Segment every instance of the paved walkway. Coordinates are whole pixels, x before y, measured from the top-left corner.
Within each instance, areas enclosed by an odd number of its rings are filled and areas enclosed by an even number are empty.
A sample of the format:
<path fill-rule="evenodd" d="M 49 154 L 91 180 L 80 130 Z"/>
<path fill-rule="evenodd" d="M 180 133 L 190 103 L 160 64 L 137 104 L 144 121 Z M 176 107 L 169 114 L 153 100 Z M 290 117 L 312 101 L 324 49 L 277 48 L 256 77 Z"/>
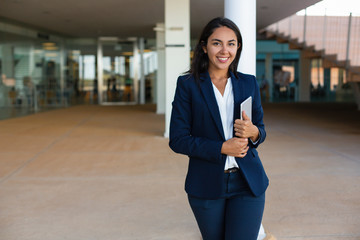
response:
<path fill-rule="evenodd" d="M 0 239 L 9 240 L 162 240 L 199 240 L 200 236 L 186 198 L 183 187 L 187 164 L 186 157 L 172 153 L 168 146 L 168 140 L 162 137 L 164 129 L 164 116 L 155 114 L 154 105 L 109 107 L 93 106 L 79 106 L 0 121 Z M 278 240 L 360 240 L 360 115 L 355 106 L 343 105 L 311 105 L 276 104 L 265 106 L 265 121 L 268 137 L 264 144 L 258 150 L 269 175 L 270 181 L 263 224 Z"/>

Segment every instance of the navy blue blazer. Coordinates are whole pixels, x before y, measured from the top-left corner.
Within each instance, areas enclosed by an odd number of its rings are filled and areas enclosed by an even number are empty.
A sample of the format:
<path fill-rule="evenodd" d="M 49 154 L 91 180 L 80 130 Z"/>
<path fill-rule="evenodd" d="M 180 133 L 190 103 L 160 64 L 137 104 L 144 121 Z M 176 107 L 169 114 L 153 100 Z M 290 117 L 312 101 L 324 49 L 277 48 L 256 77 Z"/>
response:
<path fill-rule="evenodd" d="M 189 158 L 188 170 L 185 183 L 185 189 L 188 194 L 202 198 L 213 199 L 217 198 L 221 195 L 223 186 L 223 179 L 226 156 L 221 153 L 221 148 L 225 138 L 222 126 L 220 114 L 209 74 L 207 72 L 201 75 L 200 80 L 197 82 L 192 75 L 185 75 L 178 78 L 174 100 L 172 104 L 172 111 L 170 123 L 170 133 L 169 146 L 174 152 L 187 155 Z M 236 77 L 230 72 L 234 96 L 234 120 L 240 118 L 240 103 L 251 96 L 253 100 L 252 105 L 252 123 L 257 126 L 260 132 L 260 140 L 254 144 L 249 141 L 249 150 L 244 158 L 235 158 L 237 163 L 245 178 L 253 194 L 258 196 L 265 192 L 269 182 L 256 150 L 257 146 L 265 140 L 266 134 L 263 121 L 263 112 L 258 84 L 254 76 L 245 74 L 238 72 Z"/>

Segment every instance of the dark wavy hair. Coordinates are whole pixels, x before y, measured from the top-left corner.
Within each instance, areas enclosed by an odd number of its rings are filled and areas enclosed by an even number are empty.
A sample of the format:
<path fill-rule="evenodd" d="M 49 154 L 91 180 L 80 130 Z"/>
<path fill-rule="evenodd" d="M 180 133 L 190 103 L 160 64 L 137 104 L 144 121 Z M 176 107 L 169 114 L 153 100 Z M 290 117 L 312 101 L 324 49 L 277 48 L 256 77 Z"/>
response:
<path fill-rule="evenodd" d="M 240 46 L 237 51 L 235 58 L 229 67 L 229 71 L 233 72 L 236 77 L 237 75 L 237 70 L 238 64 L 242 50 L 242 37 L 239 29 L 235 23 L 229 19 L 220 17 L 218 17 L 211 20 L 204 28 L 202 32 L 199 40 L 194 50 L 194 53 L 190 69 L 187 73 L 192 74 L 196 80 L 200 80 L 200 74 L 206 72 L 209 66 L 209 61 L 208 56 L 203 50 L 203 46 L 207 46 L 208 39 L 215 30 L 220 27 L 226 27 L 234 31 L 238 42 Z"/>

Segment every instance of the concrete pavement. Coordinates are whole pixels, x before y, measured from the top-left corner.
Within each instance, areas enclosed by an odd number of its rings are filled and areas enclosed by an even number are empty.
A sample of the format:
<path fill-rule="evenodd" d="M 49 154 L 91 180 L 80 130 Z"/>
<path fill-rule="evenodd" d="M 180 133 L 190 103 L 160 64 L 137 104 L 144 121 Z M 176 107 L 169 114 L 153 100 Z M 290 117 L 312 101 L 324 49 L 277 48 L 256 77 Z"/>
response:
<path fill-rule="evenodd" d="M 45 239 L 58 240 L 62 239 L 73 240 L 133 240 L 137 239 L 168 240 L 199 239 L 200 235 L 186 198 L 183 188 L 187 165 L 187 158 L 172 152 L 168 147 L 168 139 L 163 138 L 164 126 L 164 116 L 155 114 L 155 105 L 133 106 L 95 106 L 83 105 L 0 121 L 0 240 L 40 240 Z M 279 240 L 305 239 L 310 240 L 360 240 L 360 114 L 353 105 L 329 104 L 265 104 L 265 121 L 268 137 L 259 148 L 259 153 L 270 179 L 263 222 L 264 227 Z"/>

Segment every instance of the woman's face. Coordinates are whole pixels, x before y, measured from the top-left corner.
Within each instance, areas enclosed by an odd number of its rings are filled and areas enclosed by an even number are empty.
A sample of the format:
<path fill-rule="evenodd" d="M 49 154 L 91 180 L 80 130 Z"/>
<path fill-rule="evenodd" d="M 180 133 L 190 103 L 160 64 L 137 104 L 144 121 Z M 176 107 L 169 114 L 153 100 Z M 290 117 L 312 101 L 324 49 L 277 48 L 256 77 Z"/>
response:
<path fill-rule="evenodd" d="M 209 71 L 220 71 L 218 70 L 228 71 L 230 65 L 233 61 L 236 56 L 237 51 L 239 47 L 239 43 L 238 43 L 236 35 L 232 29 L 223 26 L 216 29 L 208 38 L 207 45 L 203 47 L 204 52 L 207 53 L 209 60 Z"/>

